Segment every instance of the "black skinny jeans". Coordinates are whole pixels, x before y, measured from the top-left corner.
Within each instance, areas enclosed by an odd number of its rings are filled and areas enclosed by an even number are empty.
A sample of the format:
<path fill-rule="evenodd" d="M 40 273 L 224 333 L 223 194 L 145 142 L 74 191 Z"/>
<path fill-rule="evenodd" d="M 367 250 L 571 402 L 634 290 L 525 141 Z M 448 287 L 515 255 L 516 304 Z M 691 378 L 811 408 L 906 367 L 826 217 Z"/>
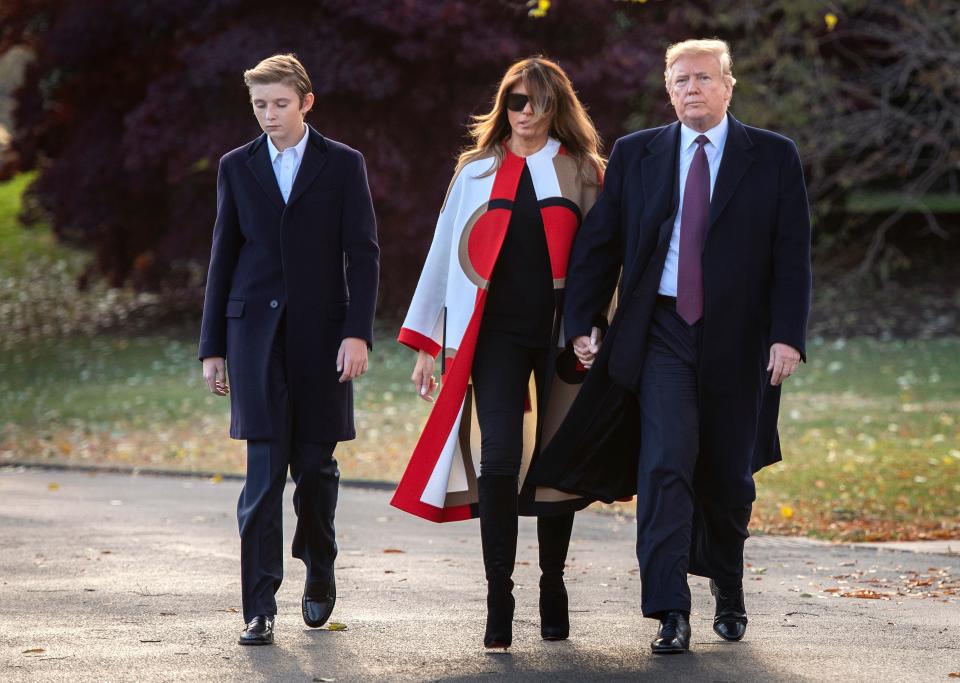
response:
<path fill-rule="evenodd" d="M 523 443 L 523 420 L 530 374 L 534 374 L 537 390 L 543 391 L 549 357 L 549 348 L 525 345 L 523 338 L 496 330 L 485 330 L 481 325 L 473 362 L 472 377 L 478 422 L 481 436 L 481 452 L 480 475 L 518 477 L 520 469 Z M 536 396 L 530 396 L 530 401 L 536 401 Z"/>

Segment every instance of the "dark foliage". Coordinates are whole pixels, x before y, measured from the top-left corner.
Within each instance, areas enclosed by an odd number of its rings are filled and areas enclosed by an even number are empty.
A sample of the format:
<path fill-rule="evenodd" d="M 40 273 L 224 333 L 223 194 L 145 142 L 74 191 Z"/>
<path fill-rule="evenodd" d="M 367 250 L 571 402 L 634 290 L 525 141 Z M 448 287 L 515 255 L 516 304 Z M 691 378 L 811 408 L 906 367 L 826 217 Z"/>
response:
<path fill-rule="evenodd" d="M 960 238 L 957 210 L 938 213 L 926 208 L 922 198 L 932 192 L 956 196 L 960 190 L 960 4 L 955 0 L 838 0 L 827 4 L 819 0 L 766 0 L 754 3 L 722 0 L 685 5 L 682 22 L 692 34 L 718 35 L 732 42 L 737 83 L 731 110 L 744 121 L 781 132 L 797 140 L 807 171 L 808 187 L 817 222 L 815 254 L 822 272 L 855 276 L 876 275 L 884 279 L 897 269 L 921 268 L 926 255 L 917 247 L 932 240 L 947 248 Z M 850 195 L 865 192 L 891 192 L 900 197 L 899 207 L 871 212 L 847 211 Z"/>
<path fill-rule="evenodd" d="M 5 0 L 0 11 L 0 47 L 23 41 L 37 54 L 20 94 L 15 144 L 15 166 L 42 170 L 30 195 L 51 216 L 59 236 L 95 249 L 101 269 L 116 283 L 158 284 L 176 260 L 206 258 L 212 225 L 217 161 L 222 154 L 259 134 L 242 80 L 242 70 L 275 52 L 296 52 L 310 72 L 318 102 L 308 120 L 326 134 L 364 152 L 381 228 L 384 312 L 394 312 L 407 301 L 419 270 L 470 114 L 487 109 L 502 73 L 513 60 L 539 52 L 555 58 L 568 70 L 607 141 L 622 133 L 627 113 L 636 107 L 648 73 L 658 69 L 664 44 L 658 33 L 665 17 L 659 7 L 615 6 L 607 0 L 556 3 L 546 19 L 529 18 L 525 2 L 334 0 L 313 4 L 279 0 L 265 5 L 247 0 L 109 2 L 105 0 Z"/>
<path fill-rule="evenodd" d="M 183 262 L 205 263 L 212 222 L 218 156 L 258 134 L 241 77 L 243 69 L 274 52 L 295 51 L 309 67 L 318 101 L 309 121 L 325 133 L 366 154 L 383 247 L 383 313 L 395 313 L 403 307 L 414 284 L 470 114 L 487 109 L 499 78 L 511 60 L 539 52 L 555 58 L 567 69 L 608 144 L 628 130 L 673 120 L 662 80 L 662 53 L 668 43 L 694 36 L 718 36 L 731 42 L 738 81 L 731 110 L 744 122 L 782 132 L 798 141 L 805 164 L 816 221 L 817 258 L 836 272 L 889 272 L 891 267 L 918 265 L 909 245 L 919 237 L 937 242 L 960 236 L 955 214 L 930 212 L 917 201 L 929 192 L 956 192 L 960 179 L 960 5 L 954 0 L 767 0 L 756 2 L 554 0 L 544 18 L 530 18 L 525 0 L 326 0 L 322 3 L 160 0 L 123 3 L 100 0 L 4 0 L 0 5 L 0 52 L 22 43 L 36 54 L 17 97 L 16 132 L 5 170 L 40 169 L 29 198 L 63 238 L 96 250 L 98 267 L 114 282 L 154 288 L 181 276 Z M 902 193 L 902 206 L 885 212 L 852 214 L 846 210 L 851 193 L 880 190 Z"/>

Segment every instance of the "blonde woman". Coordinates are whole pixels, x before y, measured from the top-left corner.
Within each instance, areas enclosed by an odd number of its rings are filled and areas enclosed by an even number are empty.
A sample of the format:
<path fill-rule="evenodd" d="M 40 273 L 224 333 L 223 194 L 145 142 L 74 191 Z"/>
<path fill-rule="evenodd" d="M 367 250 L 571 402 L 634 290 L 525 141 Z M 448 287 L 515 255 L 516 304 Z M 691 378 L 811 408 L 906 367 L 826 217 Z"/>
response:
<path fill-rule="evenodd" d="M 476 118 L 471 130 L 474 144 L 462 153 L 441 210 L 433 241 L 398 341 L 418 352 L 412 380 L 420 398 L 434 402 L 436 358 L 441 353 L 442 388 L 392 503 L 399 508 L 437 523 L 479 517 L 487 587 L 487 617 L 484 646 L 503 649 L 511 645 L 514 606 L 512 574 L 516 555 L 518 514 L 538 515 L 541 635 L 548 640 L 566 639 L 569 633 L 568 604 L 563 572 L 575 510 L 587 504 L 582 498 L 522 483 L 542 444 L 547 444 L 576 394 L 585 372 L 560 336 L 563 291 L 570 248 L 581 221 L 599 192 L 604 165 L 598 135 L 564 71 L 554 62 L 536 56 L 513 64 L 501 80 L 492 111 Z"/>

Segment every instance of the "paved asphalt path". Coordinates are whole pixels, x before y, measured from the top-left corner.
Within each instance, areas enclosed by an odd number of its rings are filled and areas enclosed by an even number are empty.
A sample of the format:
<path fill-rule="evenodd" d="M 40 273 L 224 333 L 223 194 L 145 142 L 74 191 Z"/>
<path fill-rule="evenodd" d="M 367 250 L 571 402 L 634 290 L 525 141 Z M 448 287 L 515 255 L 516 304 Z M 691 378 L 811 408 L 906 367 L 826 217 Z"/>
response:
<path fill-rule="evenodd" d="M 864 588 L 938 570 L 955 582 L 960 572 L 959 558 L 821 544 L 798 539 L 759 537 L 748 540 L 745 560 L 752 566 L 746 585 L 750 624 L 744 642 L 727 644 L 711 633 L 712 603 L 705 581 L 693 578 L 692 651 L 680 656 L 653 656 L 648 648 L 656 623 L 640 618 L 632 520 L 590 512 L 578 514 L 568 572 L 573 638 L 550 644 L 539 639 L 535 529 L 532 520 L 522 520 L 516 576 L 517 616 L 510 654 L 486 654 L 482 648 L 484 594 L 477 522 L 433 525 L 389 508 L 387 491 L 343 487 L 338 512 L 338 603 L 333 620 L 347 624 L 347 631 L 316 631 L 305 628 L 298 613 L 304 568 L 287 553 L 286 578 L 280 594 L 275 647 L 243 648 L 235 643 L 241 629 L 238 542 L 234 510 L 241 483 L 178 478 L 0 469 L 0 680 L 137 681 L 327 681 L 486 680 L 559 681 L 636 680 L 737 681 L 839 680 L 852 681 L 947 680 L 949 672 L 960 671 L 960 600 L 896 595 L 872 600 L 839 597 L 827 587 Z M 285 527 L 287 543 L 292 536 L 291 484 L 287 489 Z"/>

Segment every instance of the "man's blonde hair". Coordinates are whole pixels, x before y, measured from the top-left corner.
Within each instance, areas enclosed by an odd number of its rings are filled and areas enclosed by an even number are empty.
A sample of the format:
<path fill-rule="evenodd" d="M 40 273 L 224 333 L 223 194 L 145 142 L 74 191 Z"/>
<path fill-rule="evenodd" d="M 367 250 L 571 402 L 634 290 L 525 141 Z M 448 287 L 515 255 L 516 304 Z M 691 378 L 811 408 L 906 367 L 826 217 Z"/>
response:
<path fill-rule="evenodd" d="M 308 75 L 304 67 L 294 54 L 279 54 L 264 59 L 254 67 L 244 72 L 244 80 L 248 89 L 254 85 L 263 85 L 277 83 L 281 83 L 290 87 L 296 91 L 301 105 L 306 95 L 312 91 L 312 86 Z"/>
<path fill-rule="evenodd" d="M 732 87 L 737 82 L 732 73 L 732 59 L 728 43 L 719 39 L 693 39 L 674 44 L 667 49 L 665 57 L 665 70 L 664 75 L 666 88 L 669 92 L 672 67 L 680 57 L 687 56 L 711 55 L 717 58 L 721 71 L 721 77 Z"/>

